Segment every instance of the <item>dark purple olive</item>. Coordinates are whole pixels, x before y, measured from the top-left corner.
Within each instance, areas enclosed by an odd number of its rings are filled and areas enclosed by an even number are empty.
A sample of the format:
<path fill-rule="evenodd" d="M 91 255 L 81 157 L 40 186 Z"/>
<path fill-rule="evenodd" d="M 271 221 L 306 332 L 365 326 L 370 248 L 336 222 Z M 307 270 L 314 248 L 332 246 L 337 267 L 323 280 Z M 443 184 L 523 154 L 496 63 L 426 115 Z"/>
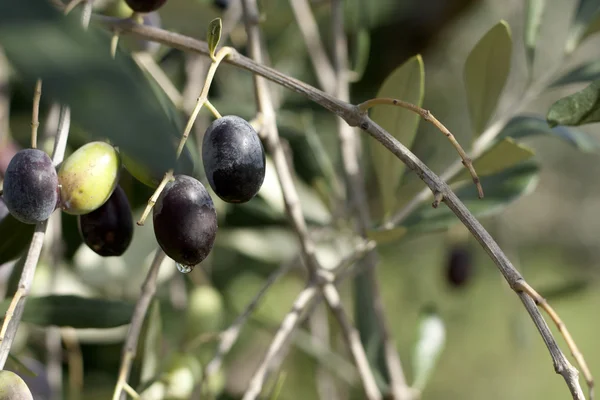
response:
<path fill-rule="evenodd" d="M 7 208 L 16 219 L 24 223 L 33 224 L 47 220 L 56 208 L 58 200 L 58 179 L 56 170 L 49 156 L 43 151 L 36 149 L 25 149 L 16 153 L 10 162 L 6 170 L 3 187 L 3 198 Z"/>
<path fill-rule="evenodd" d="M 454 287 L 460 287 L 466 284 L 472 275 L 473 273 L 473 264 L 471 251 L 465 246 L 459 245 L 452 248 L 449 252 L 446 267 L 446 277 L 449 284 Z"/>
<path fill-rule="evenodd" d="M 153 211 L 154 230 L 157 241 L 165 253 L 176 262 L 191 269 L 207 257 L 213 246 L 217 231 L 217 217 L 213 202 L 204 185 L 194 178 L 184 175 L 177 175 L 174 180 L 168 183 L 155 204 Z"/>
<path fill-rule="evenodd" d="M 79 231 L 85 244 L 91 249 L 98 254 L 105 257 L 112 256 L 120 256 L 126 251 L 130 244 L 133 236 L 133 219 L 130 205 L 125 193 L 121 187 L 117 186 L 108 200 L 102 206 L 88 214 L 78 216 L 78 221 Z"/>
<path fill-rule="evenodd" d="M 214 121 L 207 129 L 203 139 L 202 154 L 204 169 L 210 185 L 215 193 L 223 200 L 230 203 L 243 203 L 248 201 L 256 195 L 262 186 L 265 175 L 265 153 L 261 142 L 254 128 L 245 120 L 236 116 L 225 116 Z"/>
<path fill-rule="evenodd" d="M 166 0 L 125 0 L 128 6 L 134 11 L 140 13 L 147 13 L 155 11 L 162 7 L 166 2 Z"/>

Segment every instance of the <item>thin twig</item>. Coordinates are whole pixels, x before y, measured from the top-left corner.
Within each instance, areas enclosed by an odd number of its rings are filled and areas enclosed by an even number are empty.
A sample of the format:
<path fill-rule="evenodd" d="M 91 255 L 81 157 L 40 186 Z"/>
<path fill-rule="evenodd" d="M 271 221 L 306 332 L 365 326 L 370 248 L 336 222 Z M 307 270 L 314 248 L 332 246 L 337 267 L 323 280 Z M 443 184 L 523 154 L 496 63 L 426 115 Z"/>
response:
<path fill-rule="evenodd" d="M 550 317 L 555 324 L 562 335 L 566 343 L 582 372 L 589 388 L 589 399 L 593 400 L 594 396 L 594 380 L 589 368 L 583 356 L 564 323 L 557 313 L 542 296 L 525 281 L 519 281 L 515 290 L 520 290 L 524 292 L 532 298 L 538 306 L 540 306 Z"/>
<path fill-rule="evenodd" d="M 254 79 L 259 111 L 263 117 L 263 121 L 266 131 L 266 145 L 272 156 L 278 175 L 287 212 L 291 220 L 300 242 L 301 254 L 310 276 L 310 280 L 321 281 L 320 272 L 321 268 L 316 258 L 315 245 L 309 235 L 291 173 L 279 137 L 274 111 L 266 81 L 255 74 Z M 328 305 L 339 323 L 360 375 L 367 398 L 373 400 L 381 399 L 381 394 L 374 378 L 358 333 L 350 321 L 341 303 L 337 288 L 330 283 L 325 283 L 321 288 Z M 243 0 L 242 4 L 244 12 L 247 32 L 252 56 L 258 63 L 262 63 L 262 55 L 260 31 L 257 25 L 252 22 L 258 14 L 256 0 Z"/>
<path fill-rule="evenodd" d="M 285 274 L 300 261 L 298 255 L 290 261 L 284 264 L 270 274 L 263 286 L 249 303 L 244 310 L 225 331 L 220 334 L 220 340 L 216 352 L 214 356 L 205 367 L 201 385 L 201 388 L 208 379 L 221 368 L 223 359 L 231 349 L 237 340 L 244 324 L 246 323 L 267 292 L 277 280 Z"/>
<path fill-rule="evenodd" d="M 440 177 L 435 174 L 404 146 L 366 116 L 355 106 L 339 100 L 313 87 L 273 69 L 234 52 L 224 61 L 230 64 L 249 71 L 305 96 L 310 100 L 342 118 L 351 126 L 359 126 L 381 143 L 420 177 L 432 192 L 441 192 L 445 203 L 478 240 L 502 273 L 511 288 L 515 287 L 516 282 L 522 278 L 518 271 L 512 265 L 493 239 Z M 136 24 L 116 18 L 101 16 L 93 17 L 111 29 L 118 27 L 125 33 L 142 39 L 156 41 L 174 48 L 209 55 L 207 43 L 185 36 L 160 29 Z M 558 347 L 541 314 L 529 296 L 519 292 L 519 296 L 539 331 L 551 355 L 556 372 L 562 375 L 575 399 L 585 399 L 579 383 L 572 378 L 577 374 L 577 370 L 570 365 Z"/>
<path fill-rule="evenodd" d="M 37 133 L 39 125 L 39 109 L 42 91 L 42 80 L 38 79 L 35 86 L 33 100 L 32 120 L 31 125 L 31 147 L 35 149 L 37 146 Z"/>
<path fill-rule="evenodd" d="M 290 0 L 291 7 L 307 48 L 307 52 L 312 63 L 320 86 L 329 94 L 334 94 L 336 87 L 336 75 L 332 64 L 329 60 L 322 42 L 317 23 L 307 0 Z"/>
<path fill-rule="evenodd" d="M 391 395 L 397 400 L 405 400 L 411 397 L 397 349 L 392 337 L 384 308 L 380 287 L 375 270 L 378 263 L 378 257 L 374 249 L 361 261 L 366 264 L 364 270 L 364 276 L 360 275 L 355 278 L 355 291 L 368 291 L 368 295 L 361 297 L 366 299 L 365 309 L 373 309 L 373 317 L 378 328 L 389 377 Z M 341 118 L 337 118 L 338 126 L 338 134 L 342 150 L 342 156 L 345 175 L 350 188 L 348 192 L 350 197 L 358 211 L 356 221 L 358 230 L 362 237 L 366 238 L 368 229 L 371 225 L 371 218 L 367 201 L 365 196 L 366 190 L 364 178 L 360 164 L 359 153 L 360 141 L 356 132 Z M 344 27 L 343 4 L 342 0 L 333 0 L 332 5 L 332 19 L 334 46 L 334 63 L 337 80 L 336 95 L 341 100 L 349 102 L 350 98 L 348 74 L 348 53 L 347 42 Z"/>
<path fill-rule="evenodd" d="M 69 378 L 68 380 L 69 384 L 69 399 L 74 400 L 80 399 L 83 387 L 83 379 L 84 372 L 83 357 L 75 329 L 68 327 L 61 328 L 61 333 L 66 350 Z"/>
<path fill-rule="evenodd" d="M 22 273 L 19 281 L 18 288 L 11 302 L 10 307 L 5 316 L 0 331 L 0 369 L 4 368 L 24 310 L 26 299 L 29 293 L 44 241 L 45 233 L 47 226 L 47 220 L 37 224 L 26 257 Z M 68 106 L 62 106 L 60 115 L 58 128 L 53 155 L 53 164 L 56 165 L 62 161 L 69 131 L 70 123 L 70 112 Z"/>
<path fill-rule="evenodd" d="M 358 105 L 358 107 L 361 111 L 366 112 L 371 108 L 377 105 L 391 105 L 400 107 L 411 111 L 421 116 L 426 121 L 431 123 L 445 135 L 458 152 L 463 164 L 467 169 L 471 175 L 473 181 L 477 188 L 479 197 L 481 199 L 485 196 L 478 176 L 473 166 L 472 160 L 466 153 L 453 134 L 440 122 L 433 115 L 430 111 L 410 103 L 401 100 L 389 98 L 376 98 L 364 102 Z"/>
<path fill-rule="evenodd" d="M 125 399 L 125 394 L 122 393 L 128 381 L 133 361 L 135 358 L 140 333 L 147 311 L 156 291 L 157 277 L 162 263 L 166 255 L 161 249 L 157 249 L 156 254 L 142 286 L 141 294 L 137 301 L 132 318 L 123 349 L 121 364 L 119 371 L 118 379 L 112 399 L 114 400 Z"/>

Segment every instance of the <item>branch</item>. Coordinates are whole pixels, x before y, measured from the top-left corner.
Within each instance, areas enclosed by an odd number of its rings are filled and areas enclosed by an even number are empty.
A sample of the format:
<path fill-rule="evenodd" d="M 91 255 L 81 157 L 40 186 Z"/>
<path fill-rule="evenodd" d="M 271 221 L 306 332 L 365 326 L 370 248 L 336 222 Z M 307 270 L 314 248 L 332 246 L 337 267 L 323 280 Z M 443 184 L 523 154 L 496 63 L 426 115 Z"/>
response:
<path fill-rule="evenodd" d="M 114 400 L 125 399 L 125 395 L 123 392 L 127 385 L 133 361 L 135 358 L 139 336 L 148 309 L 156 290 L 156 284 L 160 266 L 165 258 L 165 254 L 161 249 L 157 249 L 156 254 L 143 284 L 141 294 L 137 301 L 124 345 L 120 369 L 118 379 L 112 399 Z"/>
<path fill-rule="evenodd" d="M 274 111 L 266 81 L 254 74 L 259 111 L 262 116 L 265 129 L 267 147 L 272 156 L 278 175 L 287 212 L 300 241 L 301 254 L 304 262 L 309 272 L 310 281 L 320 282 L 320 272 L 321 268 L 316 258 L 315 250 L 316 246 L 310 238 L 300 205 L 298 196 L 283 148 L 280 141 Z M 344 337 L 349 347 L 363 384 L 367 398 L 373 400 L 380 400 L 381 396 L 369 364 L 357 330 L 353 327 L 341 303 L 337 288 L 330 283 L 324 283 L 321 288 L 328 305 L 341 326 Z M 258 12 L 255 0 L 243 0 L 243 8 L 245 16 L 246 30 L 249 38 L 250 52 L 257 63 L 262 63 L 262 55 L 260 31 L 254 23 L 257 19 Z M 246 395 L 245 399 L 253 398 Z"/>
<path fill-rule="evenodd" d="M 552 357 L 556 372 L 562 375 L 575 399 L 585 399 L 577 381 L 571 378 L 577 374 L 577 370 L 572 367 L 558 347 L 542 316 L 529 296 L 516 290 L 518 281 L 523 279 L 489 234 L 439 176 L 435 174 L 411 152 L 388 133 L 359 111 L 358 107 L 339 100 L 296 79 L 287 76 L 273 69 L 255 62 L 234 52 L 224 61 L 258 75 L 305 96 L 331 112 L 341 117 L 351 126 L 359 126 L 386 147 L 420 177 L 432 192 L 441 194 L 443 200 L 479 242 L 497 266 L 510 286 L 516 291 L 539 331 Z M 99 16 L 93 18 L 111 28 L 119 28 L 123 32 L 143 39 L 156 41 L 175 48 L 208 55 L 209 53 L 207 44 L 198 40 L 156 28 L 136 24 L 131 21 Z"/>
<path fill-rule="evenodd" d="M 29 293 L 35 272 L 40 256 L 47 226 L 47 220 L 37 224 L 35 230 L 25 261 L 23 269 L 18 285 L 18 289 L 13 297 L 0 329 L 0 369 L 4 368 L 7 359 L 19 325 L 24 309 L 26 299 Z M 68 106 L 62 106 L 60 114 L 58 127 L 53 154 L 53 164 L 58 165 L 64 157 L 64 153 L 70 126 L 70 111 Z"/>

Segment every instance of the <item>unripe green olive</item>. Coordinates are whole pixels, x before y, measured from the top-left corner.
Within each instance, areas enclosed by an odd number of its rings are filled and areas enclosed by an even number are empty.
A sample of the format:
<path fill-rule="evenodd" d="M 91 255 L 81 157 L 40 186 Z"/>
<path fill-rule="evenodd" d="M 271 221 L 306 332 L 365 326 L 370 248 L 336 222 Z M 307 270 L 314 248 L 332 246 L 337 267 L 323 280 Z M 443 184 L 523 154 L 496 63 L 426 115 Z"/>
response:
<path fill-rule="evenodd" d="M 33 400 L 32 394 L 23 379 L 11 371 L 3 370 L 0 373 L 0 400 Z"/>
<path fill-rule="evenodd" d="M 166 372 L 162 380 L 165 384 L 166 388 L 165 398 L 173 400 L 178 400 L 189 399 L 193 391 L 196 384 L 200 380 L 202 373 L 202 367 L 199 361 L 191 354 L 182 354 L 176 353 L 171 356 L 168 364 Z"/>
<path fill-rule="evenodd" d="M 117 184 L 120 173 L 120 156 L 114 147 L 104 142 L 91 142 L 78 149 L 60 165 L 58 176 L 60 187 L 60 197 L 61 207 L 66 213 L 74 215 L 82 215 L 92 212 L 104 204 L 112 194 Z"/>
<path fill-rule="evenodd" d="M 186 315 L 187 317 L 187 327 L 186 331 L 189 336 L 193 337 L 203 333 L 214 332 L 218 332 L 222 327 L 224 316 L 224 302 L 221 294 L 214 288 L 210 286 L 204 285 L 194 288 L 190 293 Z"/>

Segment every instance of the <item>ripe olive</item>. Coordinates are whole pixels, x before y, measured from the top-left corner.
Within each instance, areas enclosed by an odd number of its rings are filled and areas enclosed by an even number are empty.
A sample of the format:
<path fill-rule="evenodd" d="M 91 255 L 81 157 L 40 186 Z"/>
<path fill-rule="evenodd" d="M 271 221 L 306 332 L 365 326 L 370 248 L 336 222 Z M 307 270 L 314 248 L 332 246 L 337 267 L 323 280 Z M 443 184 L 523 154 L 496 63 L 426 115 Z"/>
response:
<path fill-rule="evenodd" d="M 449 284 L 454 287 L 460 287 L 466 284 L 473 274 L 473 265 L 471 251 L 465 246 L 458 245 L 452 248 L 449 252 L 446 267 L 446 277 Z"/>
<path fill-rule="evenodd" d="M 217 217 L 213 202 L 204 185 L 194 178 L 184 175 L 178 175 L 166 185 L 153 209 L 154 232 L 158 243 L 168 256 L 178 263 L 187 266 L 192 267 L 204 260 L 210 252 L 213 246 L 217 230 Z"/>
<path fill-rule="evenodd" d="M 161 7 L 166 3 L 166 0 L 126 0 L 127 5 L 134 11 L 140 13 L 147 13 L 158 10 Z"/>
<path fill-rule="evenodd" d="M 33 395 L 22 378 L 13 372 L 6 370 L 2 370 L 0 373 L 0 400 L 33 400 Z"/>
<path fill-rule="evenodd" d="M 225 116 L 216 120 L 208 127 L 203 138 L 202 155 L 204 168 L 210 185 L 216 194 L 223 200 L 230 203 L 244 203 L 253 198 L 259 191 L 263 183 L 265 175 L 265 154 L 261 141 L 253 127 L 245 120 L 236 116 Z"/>
<path fill-rule="evenodd" d="M 60 186 L 61 207 L 67 214 L 78 215 L 87 214 L 97 209 L 107 201 L 117 184 L 120 172 L 120 158 L 115 148 L 106 142 L 91 142 L 81 147 L 77 150 L 60 165 L 58 176 Z"/>
<path fill-rule="evenodd" d="M 117 186 L 111 196 L 102 206 L 88 214 L 78 216 L 78 223 L 79 231 L 86 245 L 95 252 L 100 255 L 105 257 L 112 256 L 120 256 L 126 251 L 130 244 L 133 236 L 133 219 L 131 209 L 126 195 L 123 189 L 119 186 Z"/>
<path fill-rule="evenodd" d="M 46 220 L 56 208 L 58 197 L 58 180 L 56 171 L 49 156 L 43 151 L 36 149 L 25 149 L 16 153 L 7 167 L 4 179 L 3 192 L 3 198 L 7 208 L 16 219 L 24 223 L 33 224 Z"/>

